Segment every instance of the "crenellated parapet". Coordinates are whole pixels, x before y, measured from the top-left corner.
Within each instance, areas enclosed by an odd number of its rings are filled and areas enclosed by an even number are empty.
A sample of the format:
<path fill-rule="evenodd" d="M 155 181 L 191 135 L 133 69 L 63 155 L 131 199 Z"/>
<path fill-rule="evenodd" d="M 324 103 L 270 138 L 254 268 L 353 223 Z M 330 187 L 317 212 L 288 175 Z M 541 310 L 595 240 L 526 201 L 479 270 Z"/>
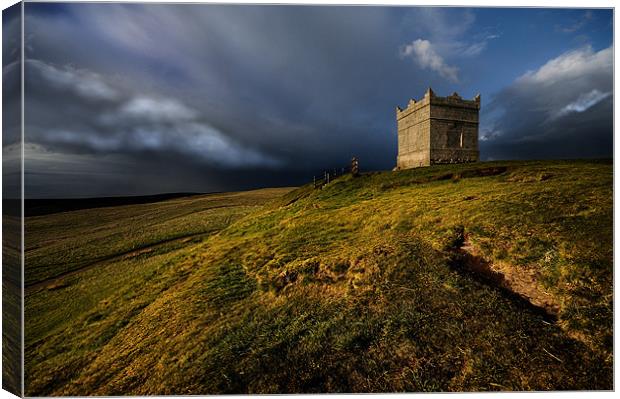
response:
<path fill-rule="evenodd" d="M 466 108 L 479 110 L 481 101 L 480 94 L 478 94 L 471 100 L 464 99 L 456 92 L 448 96 L 444 97 L 437 96 L 429 86 L 423 97 L 421 100 L 410 99 L 407 105 L 404 109 L 400 107 L 396 106 L 396 116 L 397 120 L 410 115 L 410 114 L 430 105 L 442 105 L 461 108 Z"/>

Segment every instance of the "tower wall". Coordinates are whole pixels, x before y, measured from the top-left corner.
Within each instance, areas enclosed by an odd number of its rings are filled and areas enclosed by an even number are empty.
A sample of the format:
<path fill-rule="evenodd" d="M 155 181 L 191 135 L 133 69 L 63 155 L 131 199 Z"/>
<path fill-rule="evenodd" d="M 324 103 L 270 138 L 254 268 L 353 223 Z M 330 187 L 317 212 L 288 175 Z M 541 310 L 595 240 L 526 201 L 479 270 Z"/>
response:
<path fill-rule="evenodd" d="M 411 103 L 408 109 L 402 112 L 397 111 L 398 139 L 398 149 L 397 166 L 402 169 L 430 165 L 430 137 L 429 133 L 431 128 L 430 111 L 429 103 L 422 101 L 418 103 Z"/>
<path fill-rule="evenodd" d="M 430 88 L 421 101 L 411 100 L 405 110 L 397 108 L 398 146 L 397 169 L 404 169 L 442 163 L 451 163 L 474 162 L 479 161 L 478 136 L 480 97 L 476 96 L 475 100 L 464 100 L 455 93 L 447 97 L 436 97 Z"/>

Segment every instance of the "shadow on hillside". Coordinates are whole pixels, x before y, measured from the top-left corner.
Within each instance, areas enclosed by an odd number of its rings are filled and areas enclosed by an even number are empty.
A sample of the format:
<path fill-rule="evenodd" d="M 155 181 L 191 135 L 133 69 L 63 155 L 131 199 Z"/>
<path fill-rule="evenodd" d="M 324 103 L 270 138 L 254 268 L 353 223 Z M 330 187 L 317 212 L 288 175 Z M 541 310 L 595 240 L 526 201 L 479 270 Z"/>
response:
<path fill-rule="evenodd" d="M 477 281 L 500 291 L 502 295 L 515 303 L 518 307 L 540 316 L 548 323 L 553 323 L 557 322 L 559 309 L 555 304 L 549 301 L 541 300 L 540 296 L 535 287 L 528 287 L 523 278 L 515 278 L 515 275 L 507 276 L 503 273 L 493 268 L 491 263 L 471 250 L 471 245 L 465 238 L 457 247 L 452 249 L 449 264 L 451 268 L 461 274 L 466 274 Z"/>

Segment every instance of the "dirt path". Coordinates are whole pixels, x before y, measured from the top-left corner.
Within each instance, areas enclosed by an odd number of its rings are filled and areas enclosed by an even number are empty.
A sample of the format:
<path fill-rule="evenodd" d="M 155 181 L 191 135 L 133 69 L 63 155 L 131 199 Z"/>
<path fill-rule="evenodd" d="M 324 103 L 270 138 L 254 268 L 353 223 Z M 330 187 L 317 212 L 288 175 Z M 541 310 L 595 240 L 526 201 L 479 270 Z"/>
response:
<path fill-rule="evenodd" d="M 543 316 L 549 321 L 556 321 L 560 306 L 550 293 L 545 291 L 538 281 L 535 271 L 531 269 L 509 265 L 492 263 L 483 258 L 479 251 L 466 237 L 461 247 L 456 249 L 452 264 L 455 269 L 468 272 L 480 281 L 500 289 L 504 295 L 518 302 L 532 311 Z"/>
<path fill-rule="evenodd" d="M 25 286 L 26 295 L 44 289 L 59 289 L 65 287 L 64 279 L 108 262 L 126 259 L 152 252 L 157 248 L 165 244 L 169 244 L 175 242 L 186 242 L 194 238 L 212 235 L 215 231 L 207 231 L 209 232 L 194 233 L 161 241 L 134 249 L 113 255 L 104 257 L 83 265 L 77 269 L 67 271 L 53 277 Z"/>

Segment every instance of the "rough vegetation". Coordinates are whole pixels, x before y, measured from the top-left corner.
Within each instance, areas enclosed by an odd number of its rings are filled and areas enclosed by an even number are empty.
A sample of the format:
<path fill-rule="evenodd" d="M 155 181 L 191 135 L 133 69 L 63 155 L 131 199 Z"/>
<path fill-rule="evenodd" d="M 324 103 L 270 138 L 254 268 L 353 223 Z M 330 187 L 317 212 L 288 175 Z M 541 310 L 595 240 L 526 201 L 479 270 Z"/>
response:
<path fill-rule="evenodd" d="M 560 161 L 554 162 L 504 162 L 443 166 L 341 177 L 317 191 L 310 185 L 294 190 L 272 190 L 242 193 L 217 198 L 228 207 L 214 208 L 211 196 L 144 205 L 43 216 L 26 221 L 33 238 L 26 251 L 35 266 L 26 298 L 26 395 L 75 395 L 440 391 L 612 389 L 612 162 Z M 491 272 L 509 275 L 528 274 L 532 292 L 549 296 L 555 307 L 532 303 L 526 293 L 513 292 L 466 265 L 466 252 L 485 262 Z"/>

